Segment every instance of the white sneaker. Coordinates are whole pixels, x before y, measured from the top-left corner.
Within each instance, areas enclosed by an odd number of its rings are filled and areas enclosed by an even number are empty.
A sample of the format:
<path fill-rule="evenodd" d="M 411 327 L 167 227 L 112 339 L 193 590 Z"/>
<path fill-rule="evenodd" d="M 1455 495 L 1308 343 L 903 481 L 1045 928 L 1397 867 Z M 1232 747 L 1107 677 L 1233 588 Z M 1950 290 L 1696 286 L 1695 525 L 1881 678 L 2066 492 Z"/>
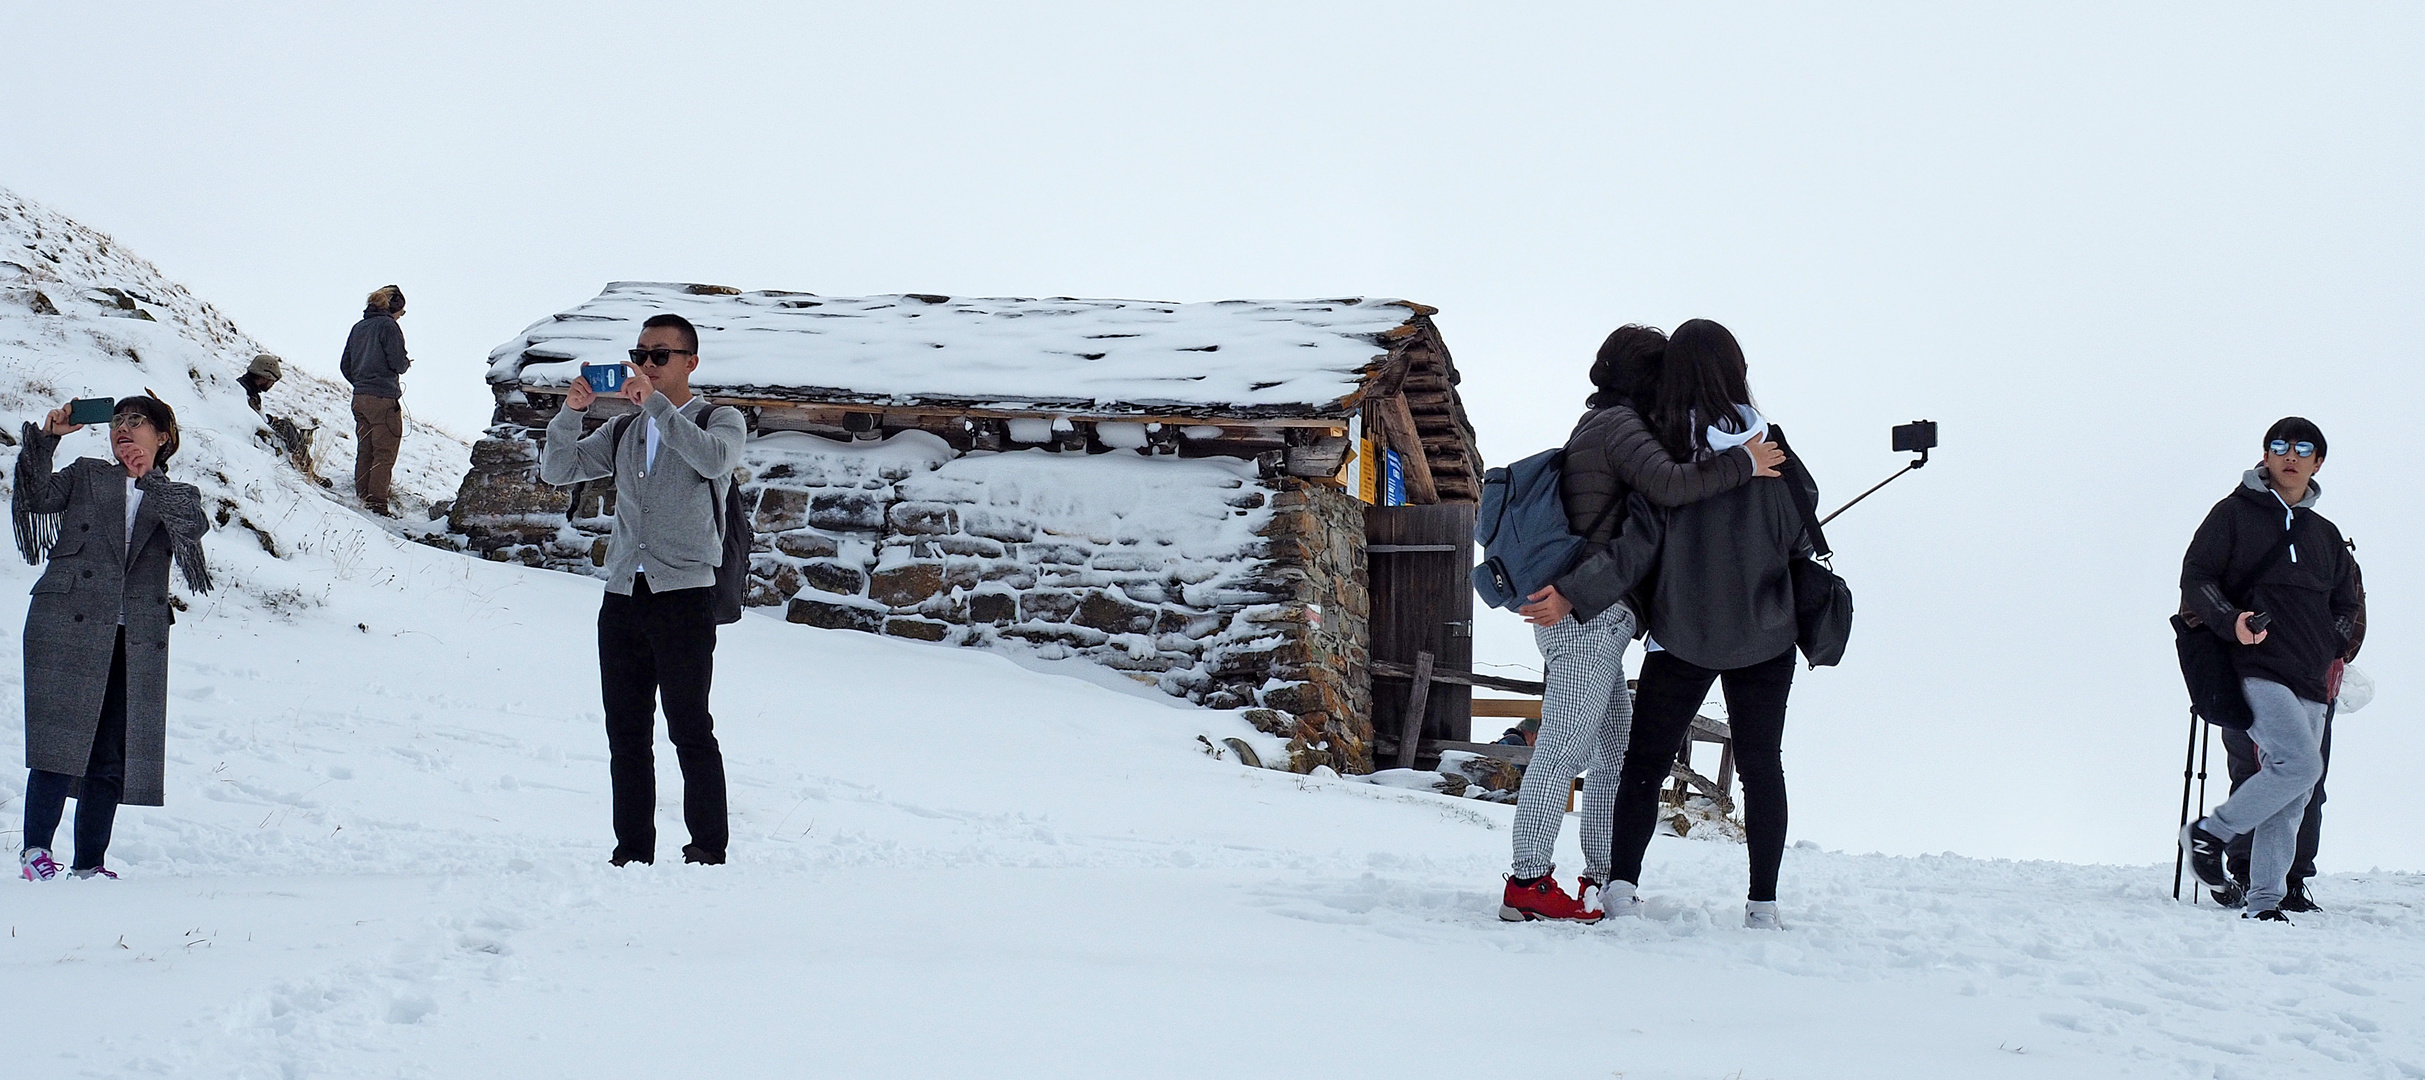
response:
<path fill-rule="evenodd" d="M 1744 924 L 1747 929 L 1764 930 L 1784 930 L 1779 914 L 1777 902 L 1773 901 L 1747 901 L 1745 911 Z"/>
<path fill-rule="evenodd" d="M 62 870 L 47 848 L 37 848 L 22 849 L 20 858 L 21 876 L 28 881 L 49 881 L 58 877 Z"/>
<path fill-rule="evenodd" d="M 1634 883 L 1622 881 L 1611 881 L 1595 890 L 1598 903 L 1605 916 L 1616 917 L 1639 917 L 1644 903 L 1636 894 L 1637 888 Z"/>

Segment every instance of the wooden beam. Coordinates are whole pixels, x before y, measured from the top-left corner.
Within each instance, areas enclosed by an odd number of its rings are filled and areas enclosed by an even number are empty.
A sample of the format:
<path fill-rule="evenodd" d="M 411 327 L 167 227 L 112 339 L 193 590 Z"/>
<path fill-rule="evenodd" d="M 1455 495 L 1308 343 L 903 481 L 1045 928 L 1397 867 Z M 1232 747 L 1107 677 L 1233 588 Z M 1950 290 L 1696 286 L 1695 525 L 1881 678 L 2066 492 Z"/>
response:
<path fill-rule="evenodd" d="M 1418 652 L 1412 672 L 1397 758 L 1397 768 L 1410 768 L 1413 764 L 1428 708 L 1434 656 L 1429 651 Z"/>
<path fill-rule="evenodd" d="M 1298 417 L 1243 416 L 1209 409 L 1197 413 L 1147 412 L 1128 414 L 1043 408 L 1024 410 L 985 406 L 927 405 L 919 406 L 894 406 L 877 403 L 815 402 L 702 390 L 700 394 L 717 403 L 765 409 L 803 410 L 813 415 L 876 412 L 892 415 L 1006 419 L 1019 418 L 1058 419 L 1095 423 L 1156 423 L 1185 426 L 1216 426 L 1246 429 L 1309 428 L 1342 429 L 1346 416 Z M 522 386 L 524 393 L 562 396 L 566 391 L 564 387 Z"/>
<path fill-rule="evenodd" d="M 1537 681 L 1514 680 L 1447 669 L 1435 669 L 1430 672 L 1430 681 L 1450 684 L 1498 689 L 1520 694 L 1540 695 L 1544 690 L 1544 683 Z M 1368 666 L 1372 676 L 1406 681 L 1414 677 L 1414 669 L 1405 663 L 1383 660 L 1371 660 Z"/>
<path fill-rule="evenodd" d="M 1530 719 L 1541 719 L 1543 702 L 1538 698 L 1486 698 L 1477 696 L 1472 699 L 1472 715 L 1476 717 Z"/>
<path fill-rule="evenodd" d="M 1375 402 L 1374 413 L 1388 445 L 1398 454 L 1405 466 L 1405 485 L 1408 502 L 1419 505 L 1429 505 L 1440 501 L 1429 455 L 1421 441 L 1403 395 L 1395 395 Z"/>

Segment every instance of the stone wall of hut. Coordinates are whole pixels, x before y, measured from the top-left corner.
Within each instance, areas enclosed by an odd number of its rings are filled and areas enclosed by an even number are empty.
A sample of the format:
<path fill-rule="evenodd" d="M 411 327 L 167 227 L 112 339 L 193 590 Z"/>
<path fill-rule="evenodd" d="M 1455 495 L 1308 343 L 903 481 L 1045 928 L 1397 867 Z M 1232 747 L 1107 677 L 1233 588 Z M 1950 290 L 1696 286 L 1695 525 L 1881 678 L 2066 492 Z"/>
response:
<path fill-rule="evenodd" d="M 1252 459 L 1033 449 L 1006 453 L 959 452 L 932 434 L 914 431 L 849 443 L 797 431 L 755 434 L 747 444 L 741 492 L 755 528 L 750 603 L 809 626 L 873 633 L 948 646 L 993 648 L 1048 659 L 1081 658 L 1208 708 L 1241 709 L 1258 728 L 1290 739 L 1290 769 L 1366 773 L 1372 769 L 1363 505 L 1335 485 L 1263 475 Z M 549 412 L 544 407 L 507 405 L 479 444 L 449 520 L 451 542 L 485 557 L 599 575 L 612 512 L 611 493 L 593 485 L 572 493 L 537 480 L 537 444 Z"/>

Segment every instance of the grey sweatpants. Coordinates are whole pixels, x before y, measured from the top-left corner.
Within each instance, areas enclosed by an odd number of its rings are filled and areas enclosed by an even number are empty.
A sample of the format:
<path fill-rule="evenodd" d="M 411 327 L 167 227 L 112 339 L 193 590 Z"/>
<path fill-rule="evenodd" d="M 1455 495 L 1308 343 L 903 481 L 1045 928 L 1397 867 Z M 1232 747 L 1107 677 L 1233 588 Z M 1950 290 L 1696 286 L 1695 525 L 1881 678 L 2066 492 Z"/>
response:
<path fill-rule="evenodd" d="M 1520 788 L 1513 830 L 1513 875 L 1523 879 L 1551 873 L 1554 848 L 1564 820 L 1573 778 L 1589 768 L 1580 808 L 1584 874 L 1605 883 L 1609 868 L 1615 797 L 1632 725 L 1632 698 L 1624 679 L 1622 660 L 1635 630 L 1635 613 L 1619 602 L 1586 624 L 1571 616 L 1552 626 L 1535 628 L 1536 643 L 1546 663 L 1542 724 Z"/>
<path fill-rule="evenodd" d="M 2227 841 L 2251 833 L 2248 911 L 2259 912 L 2276 908 L 2286 893 L 2286 876 L 2296 858 L 2298 832 L 2308 800 L 2324 769 L 2321 745 L 2327 705 L 2303 699 L 2281 683 L 2247 677 L 2241 683 L 2255 719 L 2247 733 L 2257 748 L 2259 770 L 2202 821 L 2204 830 Z"/>

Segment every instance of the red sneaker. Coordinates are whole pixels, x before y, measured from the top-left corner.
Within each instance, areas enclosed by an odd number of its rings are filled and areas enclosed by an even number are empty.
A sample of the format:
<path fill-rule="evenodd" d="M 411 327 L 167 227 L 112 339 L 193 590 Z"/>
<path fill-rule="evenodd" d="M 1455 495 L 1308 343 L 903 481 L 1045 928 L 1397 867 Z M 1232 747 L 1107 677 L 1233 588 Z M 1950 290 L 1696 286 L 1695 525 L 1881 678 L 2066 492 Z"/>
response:
<path fill-rule="evenodd" d="M 1602 911 L 1586 908 L 1581 901 L 1567 895 L 1551 876 L 1545 875 L 1529 886 L 1521 885 L 1512 877 L 1508 879 L 1498 917 L 1505 921 L 1555 920 L 1593 923 L 1602 919 Z"/>

